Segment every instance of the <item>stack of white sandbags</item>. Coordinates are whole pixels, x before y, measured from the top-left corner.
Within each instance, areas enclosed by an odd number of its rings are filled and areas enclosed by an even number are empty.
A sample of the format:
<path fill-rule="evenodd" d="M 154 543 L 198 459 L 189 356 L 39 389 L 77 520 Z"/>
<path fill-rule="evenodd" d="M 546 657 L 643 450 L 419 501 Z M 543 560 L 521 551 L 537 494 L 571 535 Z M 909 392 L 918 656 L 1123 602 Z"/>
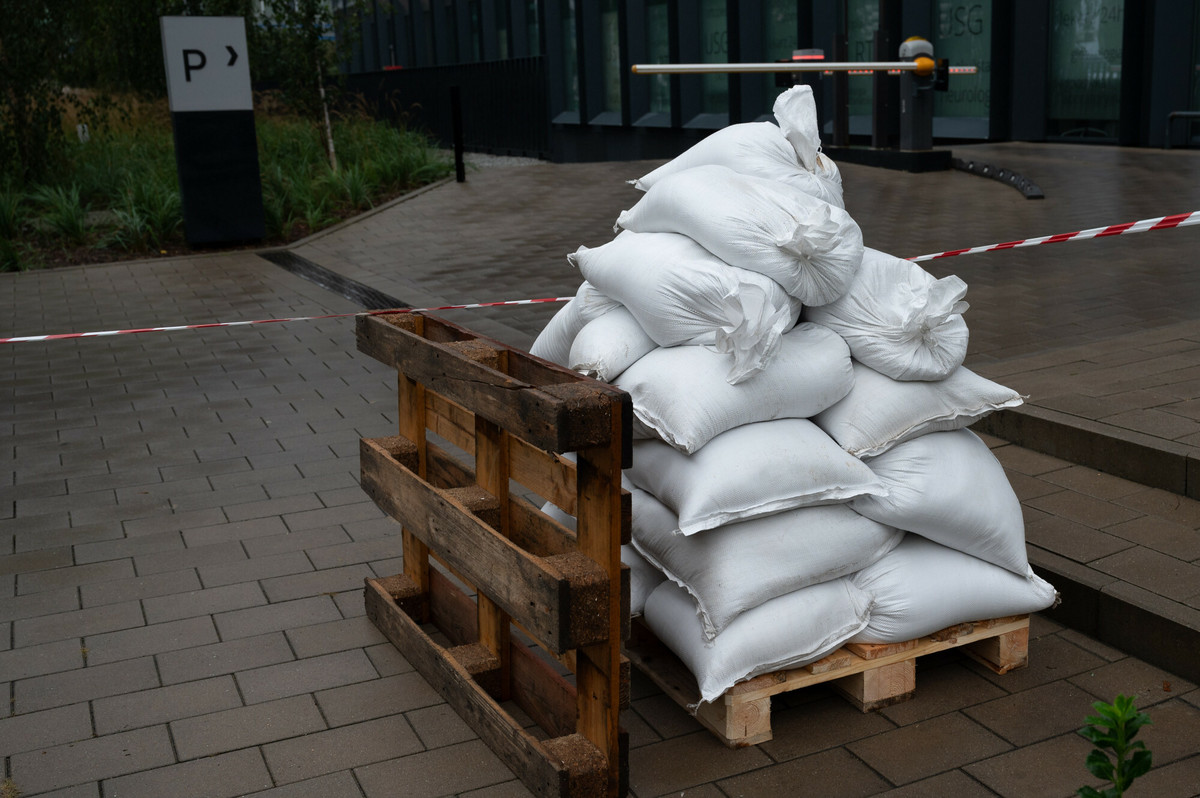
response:
<path fill-rule="evenodd" d="M 693 670 L 704 702 L 713 700 L 740 679 L 817 660 L 846 642 L 901 642 L 960 622 L 1041 610 L 1056 601 L 1055 590 L 1035 575 L 1026 561 L 1022 509 L 998 461 L 966 427 L 988 412 L 1021 404 L 1021 396 L 966 369 L 965 283 L 953 276 L 937 280 L 915 264 L 863 247 L 859 227 L 844 210 L 837 166 L 820 153 L 812 91 L 802 85 L 782 94 L 774 109 L 779 123 L 748 123 L 721 130 L 633 184 L 647 193 L 619 216 L 614 241 L 569 256 L 585 280 L 577 297 L 553 318 L 531 352 L 613 383 L 631 395 L 635 418 L 633 464 L 625 475 L 633 497 L 633 543 L 621 556 L 633 569 L 633 611 Z"/>

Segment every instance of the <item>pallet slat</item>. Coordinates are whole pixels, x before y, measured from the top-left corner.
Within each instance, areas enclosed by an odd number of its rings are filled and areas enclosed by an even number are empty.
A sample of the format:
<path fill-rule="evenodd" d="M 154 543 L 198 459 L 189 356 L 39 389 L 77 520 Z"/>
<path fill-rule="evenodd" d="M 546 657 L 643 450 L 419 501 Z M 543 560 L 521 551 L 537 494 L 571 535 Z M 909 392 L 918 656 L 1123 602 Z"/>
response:
<path fill-rule="evenodd" d="M 581 385 L 566 371 L 559 382 L 538 386 L 516 379 L 486 365 L 469 360 L 450 346 L 426 339 L 393 320 L 415 321 L 416 313 L 397 317 L 361 316 L 357 318 L 356 331 L 359 350 L 388 365 L 442 397 L 485 417 L 510 433 L 548 451 L 565 452 L 610 444 L 613 425 L 610 419 L 614 406 L 623 419 L 628 413 L 620 406 L 628 403 L 628 396 L 614 389 L 607 394 L 590 385 Z"/>

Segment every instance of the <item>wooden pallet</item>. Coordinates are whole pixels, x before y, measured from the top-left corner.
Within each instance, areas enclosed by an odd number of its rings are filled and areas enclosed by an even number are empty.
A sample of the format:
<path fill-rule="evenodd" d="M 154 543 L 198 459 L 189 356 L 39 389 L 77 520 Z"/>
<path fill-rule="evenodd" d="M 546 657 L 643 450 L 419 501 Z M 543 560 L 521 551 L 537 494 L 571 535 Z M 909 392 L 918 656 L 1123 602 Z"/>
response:
<path fill-rule="evenodd" d="M 620 470 L 628 464 L 631 405 L 627 394 L 427 314 L 359 316 L 356 333 L 359 350 L 397 369 L 399 436 L 361 440 L 361 484 L 380 508 L 402 524 L 403 574 L 365 581 L 366 614 L 535 795 L 577 798 L 624 795 L 628 786 L 627 740 L 617 721 L 628 700 L 629 664 L 620 651 L 630 617 L 628 571 L 620 565 L 620 546 L 630 538 L 629 496 L 620 487 Z M 568 530 L 539 510 L 544 499 L 577 517 L 577 531 Z M 541 727 L 541 735 L 522 728 L 504 707 L 510 700 Z M 559 455 L 575 451 L 575 463 Z"/>
<path fill-rule="evenodd" d="M 800 668 L 769 673 L 734 685 L 714 702 L 700 704 L 697 682 L 685 665 L 639 623 L 625 650 L 632 662 L 673 699 L 686 708 L 695 707 L 695 717 L 729 747 L 743 747 L 771 740 L 770 708 L 771 696 L 827 682 L 865 712 L 901 702 L 915 695 L 916 658 L 957 647 L 999 674 L 1028 664 L 1029 615 L 1022 615 L 960 624 L 919 639 L 887 645 L 848 644 L 820 660 Z"/>

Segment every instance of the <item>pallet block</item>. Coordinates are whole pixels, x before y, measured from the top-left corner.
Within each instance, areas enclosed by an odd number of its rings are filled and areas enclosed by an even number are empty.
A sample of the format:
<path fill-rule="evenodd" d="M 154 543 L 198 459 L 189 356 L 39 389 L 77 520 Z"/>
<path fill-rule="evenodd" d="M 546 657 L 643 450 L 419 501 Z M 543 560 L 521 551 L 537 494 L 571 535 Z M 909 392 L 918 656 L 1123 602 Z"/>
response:
<path fill-rule="evenodd" d="M 624 796 L 628 787 L 627 738 L 618 723 L 620 710 L 628 705 L 629 664 L 620 651 L 629 620 L 629 572 L 620 563 L 620 546 L 630 538 L 629 495 L 620 488 L 621 469 L 628 465 L 631 404 L 625 393 L 424 313 L 359 316 L 356 331 L 359 350 L 397 369 L 399 435 L 360 441 L 361 485 L 382 510 L 402 524 L 403 574 L 365 581 L 364 599 L 368 617 L 538 797 L 581 798 Z M 540 510 L 546 499 L 577 518 L 576 530 L 568 530 Z M 511 701 L 540 726 L 541 733 L 523 728 L 504 707 Z M 575 461 L 560 456 L 574 451 Z"/>
<path fill-rule="evenodd" d="M 696 718 L 728 746 L 734 748 L 758 744 L 772 739 L 770 708 L 771 696 L 827 682 L 864 712 L 904 701 L 916 694 L 916 658 L 960 646 L 966 653 L 999 674 L 1028 664 L 1028 614 L 961 624 L 915 640 L 882 645 L 848 644 L 820 660 L 800 668 L 773 672 L 736 684 L 711 703 L 699 703 L 699 692 L 695 679 L 681 661 L 639 624 L 634 637 L 627 643 L 626 651 L 631 661 L 676 702 L 694 712 Z"/>

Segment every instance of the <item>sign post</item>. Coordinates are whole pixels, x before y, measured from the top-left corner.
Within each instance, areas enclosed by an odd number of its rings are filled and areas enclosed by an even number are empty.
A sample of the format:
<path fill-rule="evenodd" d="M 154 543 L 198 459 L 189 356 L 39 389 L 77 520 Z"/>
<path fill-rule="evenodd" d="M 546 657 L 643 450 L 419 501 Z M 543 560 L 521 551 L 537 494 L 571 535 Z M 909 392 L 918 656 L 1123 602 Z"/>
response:
<path fill-rule="evenodd" d="M 263 207 L 244 20 L 240 17 L 161 17 L 160 22 L 186 238 L 194 246 L 261 240 L 265 234 Z"/>

